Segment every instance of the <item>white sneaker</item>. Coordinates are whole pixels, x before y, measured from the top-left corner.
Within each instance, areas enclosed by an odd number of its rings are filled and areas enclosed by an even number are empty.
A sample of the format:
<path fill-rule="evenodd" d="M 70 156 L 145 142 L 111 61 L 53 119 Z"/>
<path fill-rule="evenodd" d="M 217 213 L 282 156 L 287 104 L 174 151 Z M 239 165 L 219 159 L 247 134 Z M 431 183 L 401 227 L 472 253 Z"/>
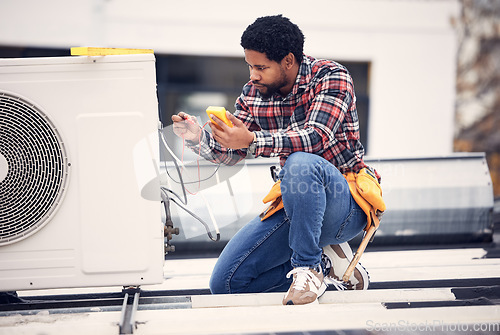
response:
<path fill-rule="evenodd" d="M 324 293 L 327 287 L 323 280 L 324 276 L 321 270 L 321 265 L 319 272 L 306 267 L 301 267 L 295 268 L 287 274 L 287 279 L 293 274 L 293 281 L 283 300 L 283 305 L 300 305 L 316 303 L 318 298 Z"/>
<path fill-rule="evenodd" d="M 353 254 L 348 242 L 337 245 L 330 245 L 323 248 L 322 261 L 325 265 L 326 273 L 324 280 L 327 285 L 333 284 L 338 290 L 344 289 L 353 290 L 367 290 L 369 283 L 369 276 L 367 270 L 358 262 L 354 270 L 347 283 L 342 281 L 343 276 L 350 263 L 353 258 Z"/>

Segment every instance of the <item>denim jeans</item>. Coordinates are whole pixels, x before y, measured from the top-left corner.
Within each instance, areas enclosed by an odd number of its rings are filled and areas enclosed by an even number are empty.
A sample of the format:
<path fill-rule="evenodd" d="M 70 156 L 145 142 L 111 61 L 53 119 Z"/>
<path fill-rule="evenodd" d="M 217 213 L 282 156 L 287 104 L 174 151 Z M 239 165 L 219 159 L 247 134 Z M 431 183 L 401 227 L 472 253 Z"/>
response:
<path fill-rule="evenodd" d="M 292 280 L 286 278 L 286 274 L 295 267 L 307 267 L 314 268 L 320 264 L 322 247 L 331 244 L 339 244 L 350 240 L 360 233 L 366 225 L 366 216 L 351 196 L 347 182 L 343 176 L 334 165 L 317 155 L 297 151 L 289 156 L 278 176 L 281 180 L 281 186 L 284 208 L 264 221 L 257 217 L 244 226 L 228 243 L 220 255 L 210 279 L 210 289 L 213 294 L 234 293 L 282 292 L 288 290 Z"/>

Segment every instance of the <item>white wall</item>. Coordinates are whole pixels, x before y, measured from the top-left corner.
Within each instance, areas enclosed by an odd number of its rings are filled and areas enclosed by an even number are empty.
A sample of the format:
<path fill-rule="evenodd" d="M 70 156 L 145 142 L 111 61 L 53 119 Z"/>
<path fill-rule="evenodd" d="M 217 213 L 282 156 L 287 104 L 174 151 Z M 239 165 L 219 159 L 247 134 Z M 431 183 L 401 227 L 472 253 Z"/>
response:
<path fill-rule="evenodd" d="M 306 37 L 305 52 L 313 56 L 341 60 L 371 62 L 368 154 L 373 157 L 442 155 L 452 152 L 455 99 L 456 40 L 451 21 L 459 15 L 460 7 L 456 0 L 419 1 L 415 0 L 317 0 L 313 2 L 295 1 L 262 1 L 238 2 L 233 0 L 189 1 L 151 0 L 43 0 L 1 0 L 0 5 L 0 45 L 56 47 L 91 46 L 154 48 L 156 53 L 243 56 L 239 41 L 243 30 L 259 16 L 282 13 L 300 26 Z"/>

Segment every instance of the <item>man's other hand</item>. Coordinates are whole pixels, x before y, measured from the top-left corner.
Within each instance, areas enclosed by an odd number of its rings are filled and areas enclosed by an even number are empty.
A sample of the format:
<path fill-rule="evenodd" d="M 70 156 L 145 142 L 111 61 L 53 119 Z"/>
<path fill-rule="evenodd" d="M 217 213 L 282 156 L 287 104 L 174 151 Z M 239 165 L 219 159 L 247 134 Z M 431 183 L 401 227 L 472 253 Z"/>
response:
<path fill-rule="evenodd" d="M 201 128 L 197 122 L 195 117 L 187 114 L 183 112 L 181 112 L 176 115 L 172 115 L 173 126 L 173 130 L 176 135 L 185 139 L 191 141 L 198 143 L 201 132 Z"/>

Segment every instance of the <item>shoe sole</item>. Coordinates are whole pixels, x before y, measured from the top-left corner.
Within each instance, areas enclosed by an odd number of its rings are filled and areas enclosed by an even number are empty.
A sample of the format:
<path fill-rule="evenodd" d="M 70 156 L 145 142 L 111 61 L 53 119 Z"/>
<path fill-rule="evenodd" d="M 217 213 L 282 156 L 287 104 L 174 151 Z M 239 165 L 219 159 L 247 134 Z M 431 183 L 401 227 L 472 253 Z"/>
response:
<path fill-rule="evenodd" d="M 327 286 L 324 282 L 322 282 L 320 288 L 318 289 L 318 293 L 317 298 L 313 301 L 309 303 L 305 304 L 298 305 L 296 306 L 301 306 L 315 304 L 319 304 L 319 303 L 318 299 L 326 292 Z M 288 300 L 285 305 L 295 305 L 292 300 Z"/>

